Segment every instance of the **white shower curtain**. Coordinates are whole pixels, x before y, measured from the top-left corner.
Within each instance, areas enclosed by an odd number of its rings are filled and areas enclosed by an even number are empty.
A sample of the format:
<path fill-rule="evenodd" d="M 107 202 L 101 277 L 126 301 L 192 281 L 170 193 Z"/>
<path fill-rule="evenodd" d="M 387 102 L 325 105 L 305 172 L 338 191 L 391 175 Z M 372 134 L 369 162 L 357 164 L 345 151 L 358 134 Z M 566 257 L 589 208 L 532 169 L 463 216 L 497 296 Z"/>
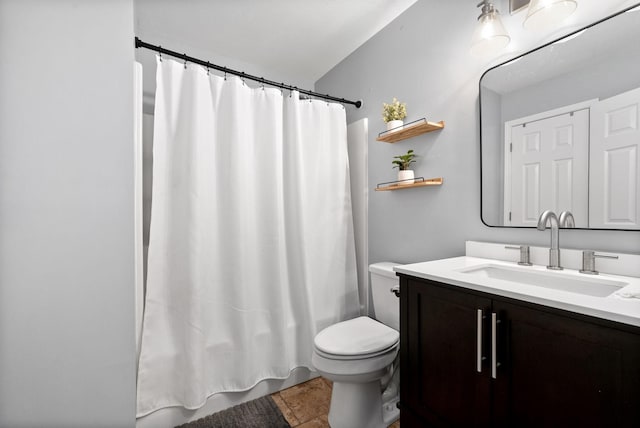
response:
<path fill-rule="evenodd" d="M 164 59 L 157 62 L 152 207 L 146 302 L 138 378 L 137 413 L 139 417 L 166 406 L 201 407 L 209 396 L 218 392 L 247 390 L 265 378 L 285 378 L 294 367 L 309 367 L 315 332 L 331 323 L 358 315 L 357 283 L 347 155 L 345 109 L 340 105 L 298 99 L 298 93 L 284 95 L 274 88 L 250 88 L 237 78 L 224 78 L 212 75 L 199 66 Z"/>

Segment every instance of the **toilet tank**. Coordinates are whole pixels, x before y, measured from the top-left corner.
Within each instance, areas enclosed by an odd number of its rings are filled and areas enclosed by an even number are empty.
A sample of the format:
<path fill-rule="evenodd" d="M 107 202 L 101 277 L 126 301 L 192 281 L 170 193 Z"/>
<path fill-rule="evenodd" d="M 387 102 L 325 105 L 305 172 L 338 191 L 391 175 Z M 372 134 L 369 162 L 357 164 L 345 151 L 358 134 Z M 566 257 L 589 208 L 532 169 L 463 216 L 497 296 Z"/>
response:
<path fill-rule="evenodd" d="M 389 290 L 399 284 L 399 279 L 393 269 L 394 266 L 398 266 L 401 264 L 390 262 L 373 263 L 369 267 L 371 282 L 372 297 L 374 318 L 380 322 L 398 331 L 399 331 L 399 298 Z"/>

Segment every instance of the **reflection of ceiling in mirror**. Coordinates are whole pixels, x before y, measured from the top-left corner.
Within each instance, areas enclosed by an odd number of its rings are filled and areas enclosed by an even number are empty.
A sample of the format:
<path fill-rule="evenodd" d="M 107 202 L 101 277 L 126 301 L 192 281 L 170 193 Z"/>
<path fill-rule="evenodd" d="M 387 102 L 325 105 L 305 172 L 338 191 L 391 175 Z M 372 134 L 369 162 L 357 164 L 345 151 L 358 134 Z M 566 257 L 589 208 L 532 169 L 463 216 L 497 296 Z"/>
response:
<path fill-rule="evenodd" d="M 491 70 L 484 75 L 481 81 L 481 86 L 500 94 L 504 94 L 523 87 L 535 84 L 582 68 L 587 64 L 603 61 L 605 58 L 622 55 L 640 55 L 640 21 L 640 11 L 628 11 L 612 20 L 608 20 L 589 28 L 579 34 L 570 35 L 544 48 L 515 59 Z"/>

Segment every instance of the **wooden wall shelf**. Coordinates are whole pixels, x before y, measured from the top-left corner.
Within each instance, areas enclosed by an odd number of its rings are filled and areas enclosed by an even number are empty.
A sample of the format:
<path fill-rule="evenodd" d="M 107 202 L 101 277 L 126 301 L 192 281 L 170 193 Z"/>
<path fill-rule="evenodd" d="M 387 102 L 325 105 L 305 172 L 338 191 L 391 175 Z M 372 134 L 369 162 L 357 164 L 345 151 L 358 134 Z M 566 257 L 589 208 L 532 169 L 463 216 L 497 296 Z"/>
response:
<path fill-rule="evenodd" d="M 443 184 L 443 178 L 441 177 L 435 178 L 425 179 L 422 181 L 416 182 L 412 184 L 407 184 L 395 183 L 384 186 L 379 185 L 375 189 L 375 191 L 388 191 L 405 189 L 418 187 L 433 186 L 439 186 Z"/>
<path fill-rule="evenodd" d="M 394 131 L 393 130 L 380 133 L 376 141 L 380 141 L 389 143 L 393 143 L 429 132 L 431 132 L 443 129 L 445 125 L 444 121 L 434 122 L 430 122 L 423 118 L 403 126 L 403 129 Z"/>

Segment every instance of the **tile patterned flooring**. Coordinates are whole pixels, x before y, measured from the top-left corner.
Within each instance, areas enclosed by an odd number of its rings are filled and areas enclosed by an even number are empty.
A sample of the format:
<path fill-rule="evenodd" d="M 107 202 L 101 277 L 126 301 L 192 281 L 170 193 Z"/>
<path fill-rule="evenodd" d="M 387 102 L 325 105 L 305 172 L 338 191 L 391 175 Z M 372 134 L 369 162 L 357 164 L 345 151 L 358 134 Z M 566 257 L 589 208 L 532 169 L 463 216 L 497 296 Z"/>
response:
<path fill-rule="evenodd" d="M 271 397 L 275 402 L 290 425 L 295 428 L 329 428 L 328 417 L 332 384 L 329 380 L 319 377 L 306 382 L 272 394 Z M 400 428 L 400 422 L 397 421 L 388 428 Z"/>

